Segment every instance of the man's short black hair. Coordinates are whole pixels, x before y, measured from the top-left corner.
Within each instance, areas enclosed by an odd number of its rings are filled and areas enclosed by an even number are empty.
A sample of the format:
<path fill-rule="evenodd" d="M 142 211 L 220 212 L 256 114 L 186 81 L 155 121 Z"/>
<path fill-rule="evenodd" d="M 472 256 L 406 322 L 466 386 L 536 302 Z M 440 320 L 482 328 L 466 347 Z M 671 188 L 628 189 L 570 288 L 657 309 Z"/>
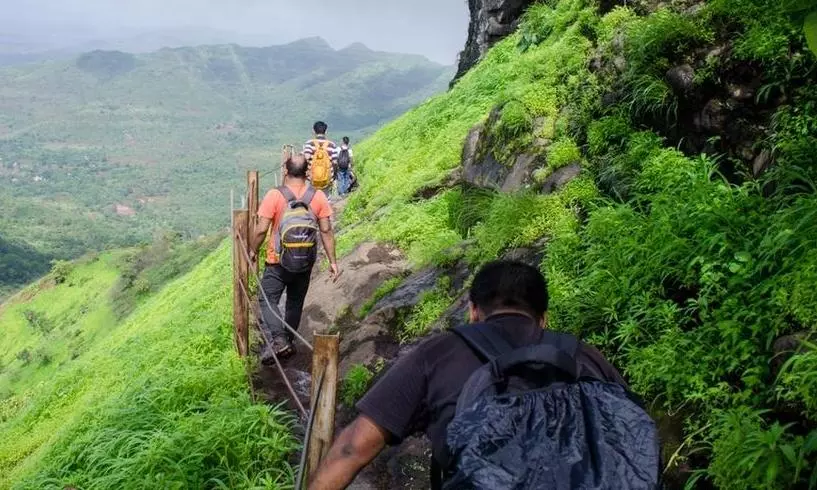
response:
<path fill-rule="evenodd" d="M 343 143 L 344 144 L 348 145 L 350 141 L 349 137 L 348 136 L 344 136 L 342 139 Z"/>
<path fill-rule="evenodd" d="M 537 318 L 543 317 L 548 308 L 548 299 L 547 283 L 540 271 L 533 267 L 519 261 L 495 261 L 485 265 L 476 275 L 470 289 L 469 298 L 472 304 L 478 308 L 486 315 L 490 315 L 494 312 L 505 309 L 523 311 L 533 315 Z"/>
<path fill-rule="evenodd" d="M 296 178 L 306 178 L 308 164 L 303 154 L 291 155 L 286 161 L 285 164 L 288 176 Z"/>
<path fill-rule="evenodd" d="M 317 121 L 313 126 L 313 130 L 315 134 L 320 135 L 325 135 L 328 129 L 328 125 L 325 122 L 321 121 Z"/>

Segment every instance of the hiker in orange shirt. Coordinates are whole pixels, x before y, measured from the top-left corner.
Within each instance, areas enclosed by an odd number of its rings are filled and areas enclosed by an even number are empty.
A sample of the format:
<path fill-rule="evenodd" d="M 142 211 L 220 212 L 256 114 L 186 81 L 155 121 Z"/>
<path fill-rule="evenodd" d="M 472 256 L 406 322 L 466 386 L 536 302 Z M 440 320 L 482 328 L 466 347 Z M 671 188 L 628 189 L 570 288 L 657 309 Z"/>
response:
<path fill-rule="evenodd" d="M 294 354 L 293 335 L 285 329 L 278 306 L 283 292 L 287 293 L 285 320 L 290 327 L 297 330 L 300 323 L 305 298 L 309 287 L 311 272 L 317 258 L 318 234 L 329 259 L 331 277 L 335 280 L 340 273 L 336 258 L 334 236 L 331 221 L 332 209 L 324 192 L 314 188 L 306 181 L 307 161 L 303 154 L 289 156 L 285 163 L 286 174 L 283 185 L 266 193 L 258 211 L 258 222 L 250 244 L 251 258 L 255 263 L 258 252 L 266 237 L 269 237 L 265 270 L 261 284 L 275 312 L 271 312 L 261 301 L 261 328 L 267 332 L 272 340 L 272 345 L 267 345 L 262 353 L 261 362 L 267 364 L 273 361 L 273 353 L 281 358 L 286 358 Z"/>

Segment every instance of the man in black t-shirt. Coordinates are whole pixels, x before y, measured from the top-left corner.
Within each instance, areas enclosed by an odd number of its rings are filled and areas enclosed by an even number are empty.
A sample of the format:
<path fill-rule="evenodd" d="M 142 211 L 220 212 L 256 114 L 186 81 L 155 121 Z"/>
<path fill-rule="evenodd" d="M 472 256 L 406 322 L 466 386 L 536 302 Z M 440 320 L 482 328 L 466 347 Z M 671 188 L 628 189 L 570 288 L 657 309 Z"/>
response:
<path fill-rule="evenodd" d="M 322 463 L 309 488 L 313 490 L 342 489 L 349 485 L 359 471 L 378 455 L 387 444 L 397 444 L 414 433 L 425 432 L 432 444 L 432 458 L 438 463 L 447 461 L 446 430 L 454 415 L 457 399 L 463 386 L 474 371 L 484 364 L 460 337 L 452 333 L 445 333 L 428 339 L 394 365 L 368 392 L 356 406 L 360 414 L 340 435 Z M 541 341 L 546 323 L 548 303 L 547 283 L 537 269 L 518 262 L 500 261 L 487 264 L 475 277 L 469 293 L 470 304 L 469 313 L 471 323 L 488 323 L 515 348 L 536 344 Z M 594 347 L 581 343 L 576 356 L 580 376 L 589 375 L 606 381 L 624 384 L 622 377 Z"/>

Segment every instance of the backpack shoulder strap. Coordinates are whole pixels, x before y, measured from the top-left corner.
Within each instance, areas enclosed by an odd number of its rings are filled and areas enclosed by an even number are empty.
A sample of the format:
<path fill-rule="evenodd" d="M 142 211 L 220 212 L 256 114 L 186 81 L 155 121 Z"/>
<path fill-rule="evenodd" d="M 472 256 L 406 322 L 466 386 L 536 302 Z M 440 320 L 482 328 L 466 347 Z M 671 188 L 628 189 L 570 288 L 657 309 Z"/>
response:
<path fill-rule="evenodd" d="M 287 202 L 291 202 L 297 199 L 296 198 L 296 197 L 292 192 L 286 185 L 282 185 L 277 188 L 277 189 L 283 196 Z"/>
<path fill-rule="evenodd" d="M 484 323 L 479 324 L 463 325 L 455 328 L 451 331 L 462 339 L 477 356 L 487 363 L 500 356 L 509 353 L 515 349 L 502 335 L 498 333 L 492 325 Z"/>
<path fill-rule="evenodd" d="M 573 335 L 565 333 L 552 331 L 548 330 L 544 330 L 540 344 L 552 345 L 558 349 L 564 351 L 575 358 L 578 351 L 580 343 L 577 337 Z"/>
<path fill-rule="evenodd" d="M 300 201 L 307 205 L 310 205 L 316 193 L 316 189 L 312 186 L 307 184 L 307 188 L 305 192 L 301 198 Z"/>

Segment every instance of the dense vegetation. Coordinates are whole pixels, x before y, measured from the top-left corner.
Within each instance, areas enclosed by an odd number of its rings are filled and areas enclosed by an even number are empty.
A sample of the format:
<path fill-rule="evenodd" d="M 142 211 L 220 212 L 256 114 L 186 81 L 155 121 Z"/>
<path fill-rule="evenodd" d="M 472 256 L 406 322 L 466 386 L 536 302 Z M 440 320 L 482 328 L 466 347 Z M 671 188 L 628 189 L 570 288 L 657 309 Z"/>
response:
<path fill-rule="evenodd" d="M 290 416 L 275 408 L 251 403 L 244 364 L 233 353 L 231 305 L 229 248 L 225 245 L 217 249 L 192 272 L 159 291 L 141 295 L 133 313 L 120 320 L 115 308 L 121 302 L 128 271 L 119 270 L 127 257 L 140 254 L 135 250 L 107 253 L 55 268 L 54 274 L 21 292 L 0 311 L 3 334 L 0 346 L 0 488 L 256 488 L 282 488 L 292 477 L 286 458 L 297 446 L 289 432 Z M 167 273 L 166 267 L 190 262 L 191 246 L 178 245 L 164 254 L 162 262 L 146 266 L 138 276 L 148 282 Z M 148 253 L 169 248 L 165 241 Z M 208 250 L 198 243 L 199 256 Z"/>
<path fill-rule="evenodd" d="M 131 245 L 149 240 L 157 230 L 173 230 L 188 238 L 211 233 L 228 223 L 230 188 L 242 189 L 244 169 L 274 170 L 282 143 L 302 143 L 311 133 L 312 122 L 319 118 L 327 120 L 334 137 L 347 133 L 356 139 L 444 88 L 452 71 L 418 56 L 374 52 L 358 44 L 336 52 L 320 39 L 307 39 L 287 45 L 264 48 L 245 48 L 235 45 L 168 49 L 145 55 L 99 51 L 88 53 L 71 62 L 46 62 L 0 69 L 0 232 L 4 247 L 15 246 L 15 252 L 0 257 L 0 296 L 5 286 L 19 286 L 41 275 L 51 259 L 76 257 L 90 250 Z M 273 185 L 271 175 L 262 184 Z"/>
<path fill-rule="evenodd" d="M 800 342 L 817 331 L 817 219 L 815 148 L 817 144 L 817 61 L 805 42 L 814 1 L 731 0 L 656 2 L 638 1 L 614 8 L 588 0 L 552 0 L 532 6 L 518 32 L 500 43 L 448 93 L 417 107 L 360 145 L 361 189 L 346 206 L 342 251 L 370 237 L 399 244 L 418 265 L 463 259 L 474 265 L 495 258 L 511 247 L 531 245 L 546 237 L 546 255 L 541 267 L 550 280 L 552 327 L 574 332 L 602 348 L 646 400 L 663 427 L 669 475 L 676 486 L 732 488 L 817 488 L 817 353 L 813 341 Z M 499 118 L 490 129 L 496 160 L 512 165 L 520 151 L 537 151 L 541 164 L 528 188 L 509 195 L 445 184 L 459 164 L 465 137 L 471 127 L 484 121 L 495 107 Z M 426 295 L 403 333 L 409 337 L 423 333 L 452 299 L 439 287 Z M 570 163 L 581 163 L 582 175 L 555 194 L 540 193 L 536 184 Z M 673 85 L 673 72 L 692 73 L 683 86 Z M 782 353 L 779 345 L 788 341 L 796 355 Z"/>

